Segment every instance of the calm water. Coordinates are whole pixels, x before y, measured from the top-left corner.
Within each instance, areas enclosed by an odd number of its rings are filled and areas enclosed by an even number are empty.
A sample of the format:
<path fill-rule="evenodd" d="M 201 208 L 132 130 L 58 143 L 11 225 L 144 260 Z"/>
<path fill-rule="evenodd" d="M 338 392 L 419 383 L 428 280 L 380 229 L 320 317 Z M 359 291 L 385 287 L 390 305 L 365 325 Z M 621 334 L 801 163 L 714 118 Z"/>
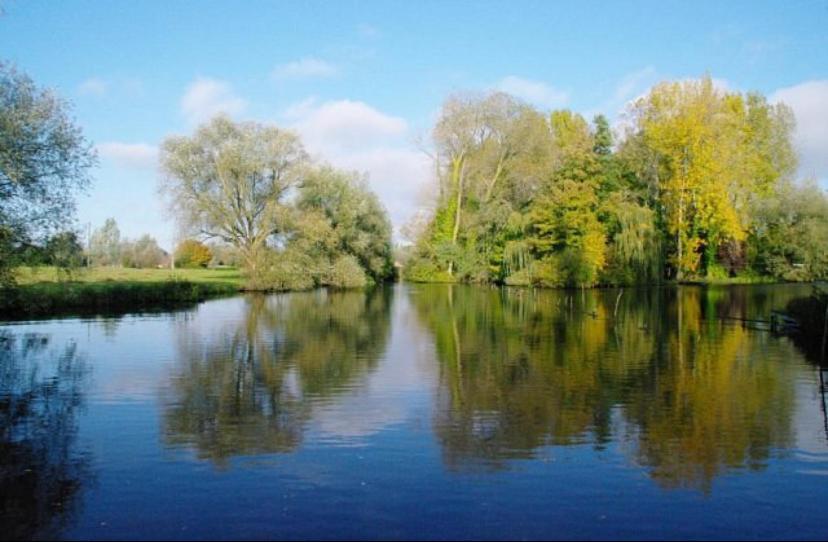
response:
<path fill-rule="evenodd" d="M 789 341 L 731 318 L 763 318 L 809 287 L 773 286 L 707 289 L 695 288 L 612 291 L 537 291 L 471 287 L 402 285 L 371 293 L 311 293 L 240 297 L 206 303 L 191 311 L 103 320 L 74 319 L 0 325 L 0 537 L 5 538 L 410 538 L 828 538 L 828 443 L 818 369 Z"/>

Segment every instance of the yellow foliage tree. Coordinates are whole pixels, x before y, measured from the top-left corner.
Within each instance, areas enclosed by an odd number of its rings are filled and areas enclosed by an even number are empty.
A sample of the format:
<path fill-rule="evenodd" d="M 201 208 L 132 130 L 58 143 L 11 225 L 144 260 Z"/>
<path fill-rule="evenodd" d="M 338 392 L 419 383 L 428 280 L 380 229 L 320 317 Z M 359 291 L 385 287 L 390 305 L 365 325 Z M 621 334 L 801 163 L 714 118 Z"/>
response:
<path fill-rule="evenodd" d="M 752 197 L 770 191 L 781 177 L 792 171 L 794 162 L 787 135 L 793 126 L 785 106 L 770 107 L 760 96 L 725 92 L 716 88 L 710 76 L 702 79 L 658 84 L 647 97 L 643 97 L 632 106 L 636 135 L 631 139 L 649 149 L 651 180 L 659 195 L 667 231 L 675 244 L 672 260 L 678 279 L 699 272 L 702 254 L 725 241 L 739 242 L 745 239 L 749 223 L 748 205 Z"/>

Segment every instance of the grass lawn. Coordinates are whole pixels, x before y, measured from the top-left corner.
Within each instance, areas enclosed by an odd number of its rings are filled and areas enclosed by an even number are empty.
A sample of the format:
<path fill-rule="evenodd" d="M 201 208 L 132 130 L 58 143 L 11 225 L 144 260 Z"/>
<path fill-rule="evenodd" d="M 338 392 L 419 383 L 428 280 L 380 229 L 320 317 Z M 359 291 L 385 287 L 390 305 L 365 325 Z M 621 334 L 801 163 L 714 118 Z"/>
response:
<path fill-rule="evenodd" d="M 164 310 L 194 304 L 206 299 L 236 294 L 240 289 L 243 282 L 238 269 L 156 269 L 100 268 L 82 269 L 72 274 L 71 279 L 61 280 L 57 269 L 48 267 L 18 268 L 16 288 L 0 291 L 0 318 L 11 319 L 76 314 L 110 314 L 138 311 Z"/>
<path fill-rule="evenodd" d="M 83 268 L 73 273 L 69 282 L 91 283 L 96 282 L 149 282 L 186 281 L 196 283 L 223 283 L 241 287 L 242 279 L 239 270 L 234 268 L 198 269 L 138 269 L 115 267 L 94 267 L 89 269 Z M 18 284 L 22 286 L 38 283 L 50 283 L 59 282 L 59 277 L 57 269 L 53 267 L 23 267 L 18 269 L 17 278 Z"/>

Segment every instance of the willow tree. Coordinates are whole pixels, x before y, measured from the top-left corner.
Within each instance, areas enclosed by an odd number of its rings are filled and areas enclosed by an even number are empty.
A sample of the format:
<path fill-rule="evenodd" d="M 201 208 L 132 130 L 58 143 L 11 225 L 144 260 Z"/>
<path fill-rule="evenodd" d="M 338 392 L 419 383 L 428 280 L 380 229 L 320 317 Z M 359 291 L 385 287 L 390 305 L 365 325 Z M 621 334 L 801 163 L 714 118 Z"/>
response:
<path fill-rule="evenodd" d="M 298 184 L 304 173 L 308 159 L 299 138 L 291 132 L 274 127 L 251 122 L 236 123 L 221 115 L 197 129 L 193 136 L 170 137 L 164 141 L 161 152 L 161 163 L 165 176 L 163 188 L 169 196 L 175 215 L 191 232 L 210 238 L 218 238 L 238 248 L 249 273 L 254 276 L 268 239 L 284 231 L 287 209 L 285 199 L 290 189 Z"/>

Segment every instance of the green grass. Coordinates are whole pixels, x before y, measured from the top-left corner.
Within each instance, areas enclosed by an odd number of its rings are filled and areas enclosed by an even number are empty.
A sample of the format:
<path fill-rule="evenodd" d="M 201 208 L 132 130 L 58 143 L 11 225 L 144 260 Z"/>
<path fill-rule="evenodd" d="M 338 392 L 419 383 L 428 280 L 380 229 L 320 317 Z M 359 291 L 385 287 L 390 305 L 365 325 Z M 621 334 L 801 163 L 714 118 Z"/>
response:
<path fill-rule="evenodd" d="M 17 269 L 17 287 L 0 292 L 0 317 L 10 319 L 74 314 L 113 314 L 136 311 L 155 311 L 193 305 L 206 299 L 230 295 L 238 292 L 242 284 L 240 273 L 235 269 L 148 269 L 102 268 L 83 269 L 72 274 L 71 278 L 62 280 L 56 268 L 43 267 Z"/>
<path fill-rule="evenodd" d="M 68 282 L 91 283 L 100 282 L 149 282 L 186 281 L 196 283 L 223 283 L 241 287 L 242 283 L 242 278 L 238 269 L 232 268 L 208 269 L 138 269 L 115 267 L 94 267 L 89 269 L 83 268 L 73 272 L 71 278 Z M 39 283 L 46 283 L 67 282 L 61 281 L 57 269 L 53 267 L 24 267 L 17 270 L 17 283 L 22 286 Z"/>

